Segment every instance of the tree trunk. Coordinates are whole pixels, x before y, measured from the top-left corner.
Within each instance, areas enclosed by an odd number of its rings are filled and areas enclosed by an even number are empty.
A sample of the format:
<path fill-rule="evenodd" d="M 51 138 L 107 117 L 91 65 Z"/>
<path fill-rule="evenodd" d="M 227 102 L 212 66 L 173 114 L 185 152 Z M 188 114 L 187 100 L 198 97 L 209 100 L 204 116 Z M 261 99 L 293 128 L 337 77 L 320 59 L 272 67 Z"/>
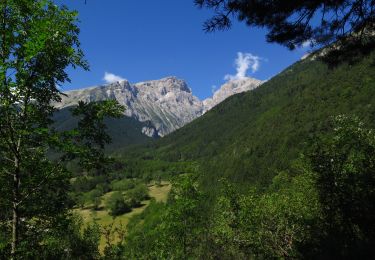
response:
<path fill-rule="evenodd" d="M 19 218 L 20 220 L 19 213 L 19 200 L 20 178 L 20 171 L 19 162 L 18 158 L 15 158 L 15 171 L 13 177 L 13 202 L 12 209 L 13 213 L 12 224 L 12 231 L 11 252 L 11 259 L 15 259 L 17 251 L 19 234 Z"/>

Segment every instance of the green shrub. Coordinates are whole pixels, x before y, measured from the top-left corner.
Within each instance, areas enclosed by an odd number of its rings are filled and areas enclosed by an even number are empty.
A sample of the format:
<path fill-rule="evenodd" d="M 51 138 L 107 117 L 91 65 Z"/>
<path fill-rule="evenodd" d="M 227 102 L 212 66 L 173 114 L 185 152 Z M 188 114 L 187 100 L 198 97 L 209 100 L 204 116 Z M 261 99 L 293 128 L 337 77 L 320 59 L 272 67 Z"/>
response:
<path fill-rule="evenodd" d="M 372 259 L 375 253 L 375 166 L 375 138 L 374 129 L 369 128 L 356 117 L 341 116 L 336 116 L 333 122 L 333 130 L 317 139 L 308 156 L 310 160 L 311 167 L 317 179 L 317 187 L 324 217 L 324 235 L 321 244 L 327 248 L 325 254 L 331 259 Z"/>
<path fill-rule="evenodd" d="M 91 177 L 85 176 L 81 176 L 76 178 L 72 184 L 72 187 L 75 192 L 87 192 L 97 187 L 97 186 L 106 182 L 106 176 L 89 176 Z"/>
<path fill-rule="evenodd" d="M 149 194 L 147 186 L 144 184 L 140 184 L 131 190 L 127 192 L 127 196 L 129 204 L 133 207 L 137 207 L 140 206 L 142 201 L 148 199 L 149 199 Z"/>
<path fill-rule="evenodd" d="M 114 192 L 110 197 L 107 202 L 107 207 L 111 216 L 118 216 L 131 211 L 131 208 L 128 202 L 124 200 L 124 198 L 121 192 Z"/>
<path fill-rule="evenodd" d="M 92 204 L 93 202 L 93 207 L 95 210 L 99 209 L 99 207 L 101 203 L 101 197 L 103 194 L 103 190 L 101 189 L 94 189 L 87 194 L 88 198 L 89 199 Z"/>
<path fill-rule="evenodd" d="M 132 189 L 136 186 L 136 182 L 134 180 L 128 179 L 125 179 L 121 180 L 116 180 L 111 182 L 111 184 L 112 190 L 117 191 L 126 191 Z"/>

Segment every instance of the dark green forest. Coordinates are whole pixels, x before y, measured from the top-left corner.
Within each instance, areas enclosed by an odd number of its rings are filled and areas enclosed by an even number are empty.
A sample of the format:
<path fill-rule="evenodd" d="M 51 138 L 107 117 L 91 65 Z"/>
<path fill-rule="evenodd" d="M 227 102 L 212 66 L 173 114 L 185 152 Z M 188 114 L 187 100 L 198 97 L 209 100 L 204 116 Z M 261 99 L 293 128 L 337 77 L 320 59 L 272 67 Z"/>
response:
<path fill-rule="evenodd" d="M 373 155 L 374 151 L 374 93 L 375 79 L 374 52 L 357 64 L 344 64 L 332 69 L 322 62 L 309 59 L 296 63 L 254 91 L 231 97 L 200 118 L 162 139 L 129 151 L 124 151 L 125 161 L 137 160 L 138 164 L 128 165 L 127 170 L 146 175 L 156 171 L 145 165 L 153 165 L 168 176 L 167 163 L 194 163 L 196 171 L 183 174 L 175 181 L 167 205 L 154 202 L 140 215 L 134 218 L 128 227 L 129 235 L 117 249 L 130 258 L 221 258 L 225 259 L 270 258 L 369 258 L 373 255 L 374 181 Z"/>
<path fill-rule="evenodd" d="M 201 161 L 201 166 L 211 186 L 213 180 L 223 177 L 229 178 L 238 183 L 250 183 L 267 186 L 278 171 L 288 169 L 301 153 L 311 145 L 315 136 L 325 132 L 329 129 L 330 121 L 336 116 L 343 114 L 350 116 L 359 116 L 369 127 L 373 127 L 373 120 L 375 112 L 374 87 L 375 68 L 374 63 L 374 52 L 360 62 L 352 65 L 344 64 L 334 69 L 329 69 L 327 65 L 319 61 L 308 59 L 299 62 L 289 67 L 254 91 L 238 94 L 227 99 L 212 110 L 196 120 L 162 139 L 144 146 L 124 152 L 125 157 L 143 159 L 146 165 L 153 161 L 181 162 L 188 161 Z"/>
<path fill-rule="evenodd" d="M 135 144 L 139 144 L 147 142 L 152 139 L 141 133 L 141 130 L 146 124 L 138 121 L 132 118 L 126 117 L 119 118 L 106 118 L 104 121 L 107 128 L 108 133 L 112 139 L 111 143 L 106 145 L 106 151 L 111 153 L 111 150 L 115 150 Z M 54 122 L 54 126 L 57 131 L 64 131 L 74 129 L 77 125 L 78 119 L 72 116 L 70 112 L 71 108 L 64 108 L 59 110 L 55 113 L 53 118 Z"/>

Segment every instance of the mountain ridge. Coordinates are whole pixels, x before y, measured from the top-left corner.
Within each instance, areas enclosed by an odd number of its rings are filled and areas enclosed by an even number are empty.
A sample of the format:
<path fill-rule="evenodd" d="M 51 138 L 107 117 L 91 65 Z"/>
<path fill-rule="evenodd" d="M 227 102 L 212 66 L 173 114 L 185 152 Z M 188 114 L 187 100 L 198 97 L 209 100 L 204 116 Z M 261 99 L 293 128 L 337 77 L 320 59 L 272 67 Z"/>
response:
<path fill-rule="evenodd" d="M 98 101 L 108 99 L 115 99 L 122 105 L 126 107 L 124 115 L 133 118 L 142 123 L 146 122 L 148 126 L 142 127 L 142 133 L 151 137 L 162 137 L 178 129 L 202 115 L 224 100 L 229 96 L 256 88 L 264 82 L 251 78 L 244 78 L 228 82 L 215 92 L 212 97 L 201 101 L 200 99 L 193 95 L 192 91 L 185 81 L 174 76 L 170 76 L 157 80 L 152 80 L 131 84 L 129 81 L 125 80 L 103 85 L 68 91 L 63 94 L 61 102 L 56 104 L 57 109 L 61 109 L 76 105 L 80 99 L 85 102 Z"/>
<path fill-rule="evenodd" d="M 350 116 L 359 116 L 362 121 L 374 128 L 375 105 L 375 81 L 374 64 L 375 51 L 355 64 L 344 63 L 332 69 L 326 64 L 312 57 L 297 62 L 286 69 L 254 90 L 231 96 L 197 119 L 167 136 L 144 146 L 140 145 L 137 149 L 125 150 L 121 154 L 128 162 L 139 160 L 138 165 L 148 165 L 154 161 L 177 162 L 198 162 L 206 186 L 210 189 L 220 177 L 226 177 L 239 183 L 268 184 L 278 172 L 290 169 L 293 163 L 308 146 L 313 137 L 325 131 L 332 117 L 344 114 Z"/>

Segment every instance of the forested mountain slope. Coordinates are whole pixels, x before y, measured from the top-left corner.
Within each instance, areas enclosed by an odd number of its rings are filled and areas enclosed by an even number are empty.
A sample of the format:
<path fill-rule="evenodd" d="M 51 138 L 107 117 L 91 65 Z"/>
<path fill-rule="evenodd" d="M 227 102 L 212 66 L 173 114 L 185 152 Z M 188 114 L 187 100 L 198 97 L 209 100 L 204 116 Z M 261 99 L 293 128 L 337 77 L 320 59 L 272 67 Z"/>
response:
<path fill-rule="evenodd" d="M 150 126 L 145 122 L 140 122 L 133 118 L 124 116 L 118 119 L 106 119 L 105 121 L 107 128 L 108 133 L 112 139 L 112 143 L 106 145 L 106 149 L 108 152 L 115 151 L 123 147 L 134 144 L 141 144 L 153 139 L 142 133 L 142 128 Z M 77 127 L 78 119 L 72 116 L 70 111 L 71 107 L 66 107 L 57 111 L 54 116 L 54 127 L 59 131 L 70 130 Z"/>
<path fill-rule="evenodd" d="M 62 97 L 61 102 L 56 103 L 56 107 L 60 109 L 77 105 L 79 100 L 88 102 L 112 99 L 116 99 L 119 103 L 125 107 L 124 115 L 137 121 L 144 125 L 139 131 L 150 137 L 160 137 L 168 134 L 190 122 L 230 96 L 234 94 L 254 89 L 260 85 L 262 81 L 255 79 L 246 77 L 228 82 L 215 92 L 212 98 L 208 98 L 203 101 L 199 100 L 192 92 L 185 81 L 174 77 L 168 77 L 162 79 L 143 82 L 132 84 L 125 80 L 105 85 L 75 90 L 67 91 Z M 112 124 L 110 129 L 118 130 L 122 125 L 117 126 Z M 70 120 L 69 118 L 61 117 L 62 120 Z M 120 141 L 124 143 L 129 142 L 129 140 Z M 58 124 L 65 124 L 61 120 Z"/>
<path fill-rule="evenodd" d="M 375 108 L 375 52 L 355 64 L 344 64 L 332 69 L 321 62 L 310 58 L 302 60 L 291 66 L 255 90 L 235 95 L 221 103 L 201 117 L 180 129 L 157 141 L 132 151 L 124 151 L 124 155 L 129 159 L 176 161 L 201 161 L 202 171 L 206 176 L 206 181 L 218 180 L 218 176 L 226 176 L 239 182 L 248 181 L 260 184 L 269 182 L 276 172 L 287 168 L 296 159 L 306 146 L 312 136 L 322 131 L 330 117 L 341 114 L 356 115 L 371 126 L 374 126 Z"/>

